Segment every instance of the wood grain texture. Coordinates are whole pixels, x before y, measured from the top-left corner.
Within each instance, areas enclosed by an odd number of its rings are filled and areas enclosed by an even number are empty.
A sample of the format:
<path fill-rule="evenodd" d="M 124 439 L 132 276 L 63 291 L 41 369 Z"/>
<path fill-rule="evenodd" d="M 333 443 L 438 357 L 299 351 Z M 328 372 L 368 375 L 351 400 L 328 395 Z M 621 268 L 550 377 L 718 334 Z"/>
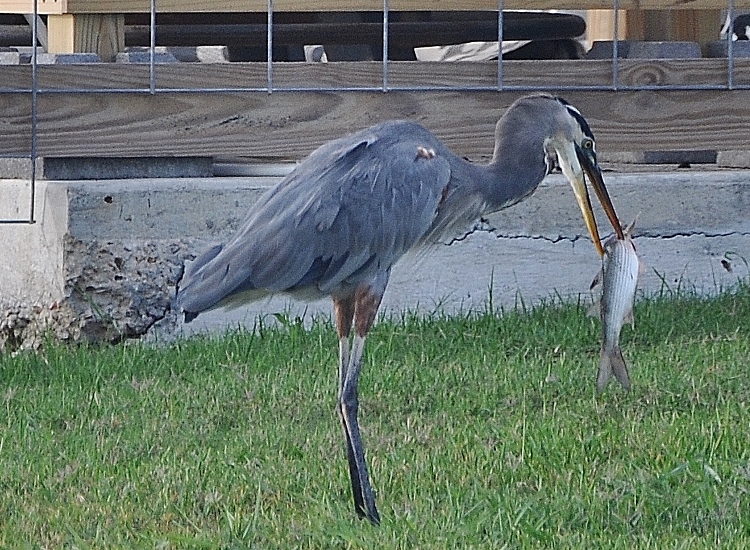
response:
<path fill-rule="evenodd" d="M 148 0 L 58 0 L 41 0 L 38 5 L 39 13 L 148 13 L 151 8 Z M 266 12 L 267 0 L 158 0 L 158 11 L 162 13 L 169 12 Z M 280 0 L 274 0 L 274 11 L 380 11 L 384 5 L 381 0 Z M 390 9 L 397 11 L 442 11 L 497 10 L 497 0 L 391 0 Z M 613 0 L 505 0 L 503 9 L 613 9 Z M 620 0 L 619 7 L 626 10 L 635 9 L 718 9 L 727 7 L 727 3 L 719 0 Z M 33 0 L 0 0 L 0 13 L 33 13 Z M 735 8 L 750 8 L 750 0 L 734 0 Z"/>
<path fill-rule="evenodd" d="M 117 53 L 123 51 L 125 47 L 125 19 L 123 14 L 83 14 L 76 16 L 74 52 L 93 52 L 98 54 L 102 60 L 106 62 L 113 61 Z"/>
<path fill-rule="evenodd" d="M 300 159 L 325 141 L 389 118 L 406 118 L 425 124 L 459 153 L 475 159 L 491 154 L 494 122 L 521 92 L 463 92 L 447 90 L 443 91 L 343 92 L 299 92 L 145 93 L 141 91 L 113 93 L 39 93 L 38 150 L 40 156 L 245 156 L 272 159 Z M 588 118 L 602 151 L 705 150 L 738 150 L 750 148 L 746 125 L 750 117 L 750 90 L 725 91 L 579 91 L 562 93 Z M 265 64 L 199 65 L 176 64 L 158 67 L 158 86 L 246 86 L 265 83 Z M 148 66 L 119 65 L 59 66 L 40 67 L 40 84 L 57 87 L 148 85 Z M 366 85 L 379 81 L 379 64 L 282 65 L 275 79 L 292 83 Z M 0 95 L 0 155 L 30 154 L 30 93 L 6 93 Z M 608 62 L 516 62 L 507 64 L 507 76 L 515 82 L 549 84 L 552 70 L 557 84 L 580 77 L 608 79 Z M 693 82 L 709 73 L 721 77 L 719 60 L 689 61 L 622 63 L 622 78 L 659 82 L 668 79 Z M 434 82 L 484 85 L 494 82 L 493 64 L 435 64 L 429 72 Z M 427 71 L 423 64 L 393 64 L 390 82 L 414 82 L 416 70 Z M 28 67 L 3 67 L 4 82 L 28 82 Z M 750 64 L 736 67 L 748 75 Z"/>
<path fill-rule="evenodd" d="M 706 59 L 661 60 L 621 59 L 618 64 L 619 86 L 627 86 L 706 85 L 726 86 L 728 71 L 727 59 Z M 541 61 L 506 61 L 503 65 L 504 84 L 508 86 L 536 87 L 553 85 L 559 87 L 612 86 L 612 62 L 608 60 L 545 60 Z M 263 88 L 267 86 L 267 64 L 261 63 L 202 64 L 198 63 L 179 63 L 156 65 L 156 83 L 158 88 L 175 89 L 202 88 Z M 38 67 L 39 86 L 43 89 L 147 89 L 149 85 L 149 67 L 144 64 L 82 64 L 78 65 L 43 65 Z M 378 62 L 339 62 L 326 64 L 298 63 L 274 63 L 273 82 L 275 88 L 382 87 L 382 64 Z M 388 68 L 388 84 L 392 87 L 495 87 L 497 79 L 497 62 L 442 63 L 390 62 Z M 2 81 L 17 86 L 30 81 L 30 66 L 3 66 L 0 70 Z M 736 85 L 750 85 L 750 59 L 737 58 L 734 67 L 734 80 Z"/>
<path fill-rule="evenodd" d="M 62 15 L 50 15 L 47 20 L 49 43 L 48 52 L 54 53 L 92 52 L 98 54 L 103 61 L 112 61 L 117 53 L 124 50 L 125 44 L 125 22 L 123 14 L 82 14 L 78 15 L 64 14 Z"/>

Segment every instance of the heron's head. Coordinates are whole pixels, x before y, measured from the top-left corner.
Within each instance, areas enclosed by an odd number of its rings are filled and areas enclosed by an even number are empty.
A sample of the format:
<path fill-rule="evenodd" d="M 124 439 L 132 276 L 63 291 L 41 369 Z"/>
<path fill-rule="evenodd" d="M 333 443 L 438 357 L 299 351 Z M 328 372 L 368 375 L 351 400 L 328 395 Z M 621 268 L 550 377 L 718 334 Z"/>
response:
<path fill-rule="evenodd" d="M 548 96 L 539 96 L 539 101 L 545 101 L 549 116 L 547 124 L 548 134 L 544 142 L 546 152 L 556 154 L 561 170 L 570 183 L 590 234 L 600 255 L 604 254 L 586 183 L 587 177 L 618 237 L 623 238 L 622 229 L 603 180 L 602 173 L 597 161 L 595 139 L 588 123 L 577 109 L 561 98 Z"/>

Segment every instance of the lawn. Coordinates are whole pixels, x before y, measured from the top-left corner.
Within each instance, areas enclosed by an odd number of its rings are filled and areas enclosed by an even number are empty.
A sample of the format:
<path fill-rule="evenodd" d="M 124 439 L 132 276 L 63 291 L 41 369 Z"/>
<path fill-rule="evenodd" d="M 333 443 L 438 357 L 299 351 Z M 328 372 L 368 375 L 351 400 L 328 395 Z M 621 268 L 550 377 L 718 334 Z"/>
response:
<path fill-rule="evenodd" d="M 306 330 L 299 321 L 281 316 L 282 326 L 163 344 L 65 347 L 50 344 L 40 351 L 0 356 L 0 548 L 748 548 L 750 537 L 750 285 L 708 300 L 689 295 L 648 298 L 637 303 L 635 330 L 625 328 L 621 342 L 634 386 L 628 394 L 614 383 L 598 398 L 594 389 L 601 329 L 580 304 L 552 303 L 529 310 L 422 319 L 409 315 L 379 322 L 370 336 L 360 388 L 360 418 L 383 523 L 378 529 L 356 518 L 352 508 L 342 433 L 335 413 L 336 343 L 331 323 L 322 319 Z"/>

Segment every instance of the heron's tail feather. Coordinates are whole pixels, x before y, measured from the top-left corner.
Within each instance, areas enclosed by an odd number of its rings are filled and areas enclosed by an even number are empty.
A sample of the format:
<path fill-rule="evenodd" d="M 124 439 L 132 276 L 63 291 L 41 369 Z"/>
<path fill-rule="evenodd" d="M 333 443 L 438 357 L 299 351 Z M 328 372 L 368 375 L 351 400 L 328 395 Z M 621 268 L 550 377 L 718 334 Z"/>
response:
<path fill-rule="evenodd" d="M 177 283 L 174 304 L 175 309 L 184 313 L 185 322 L 190 322 L 202 311 L 208 309 L 223 296 L 219 296 L 216 292 L 217 285 L 213 277 L 206 278 L 201 270 L 219 255 L 224 246 L 220 244 L 211 247 L 201 254 L 193 261 L 185 265 L 182 276 Z"/>
<path fill-rule="evenodd" d="M 188 323 L 194 320 L 198 315 L 198 313 L 192 312 L 184 311 L 184 323 Z"/>
<path fill-rule="evenodd" d="M 615 346 L 612 350 L 608 351 L 602 348 L 600 359 L 597 381 L 597 392 L 601 394 L 606 387 L 613 373 L 620 384 L 628 391 L 631 385 L 628 370 L 619 346 Z"/>
<path fill-rule="evenodd" d="M 189 278 L 193 276 L 204 266 L 217 257 L 224 247 L 224 244 L 218 244 L 209 248 L 195 258 L 196 259 L 185 267 L 185 271 L 184 278 Z"/>

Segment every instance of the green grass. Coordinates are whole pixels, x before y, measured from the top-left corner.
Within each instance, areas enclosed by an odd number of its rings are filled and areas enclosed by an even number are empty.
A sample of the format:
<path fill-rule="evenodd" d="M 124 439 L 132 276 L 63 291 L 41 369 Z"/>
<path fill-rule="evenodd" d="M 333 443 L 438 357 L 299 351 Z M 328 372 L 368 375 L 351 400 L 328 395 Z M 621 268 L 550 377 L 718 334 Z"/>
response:
<path fill-rule="evenodd" d="M 317 321 L 308 331 L 295 322 L 253 334 L 234 333 L 220 339 L 193 339 L 162 346 L 130 345 L 68 348 L 51 345 L 39 352 L 0 357 L 0 548 L 750 548 L 750 286 L 706 300 L 691 296 L 643 300 L 636 308 L 636 330 L 625 329 L 621 343 L 634 381 L 630 394 L 613 385 L 599 398 L 594 391 L 601 325 L 576 304 L 554 304 L 523 312 L 420 320 L 411 316 L 378 323 L 369 340 L 361 391 L 360 417 L 383 524 L 377 529 L 356 518 L 352 508 L 341 432 L 335 412 L 336 342 L 330 323 Z"/>

